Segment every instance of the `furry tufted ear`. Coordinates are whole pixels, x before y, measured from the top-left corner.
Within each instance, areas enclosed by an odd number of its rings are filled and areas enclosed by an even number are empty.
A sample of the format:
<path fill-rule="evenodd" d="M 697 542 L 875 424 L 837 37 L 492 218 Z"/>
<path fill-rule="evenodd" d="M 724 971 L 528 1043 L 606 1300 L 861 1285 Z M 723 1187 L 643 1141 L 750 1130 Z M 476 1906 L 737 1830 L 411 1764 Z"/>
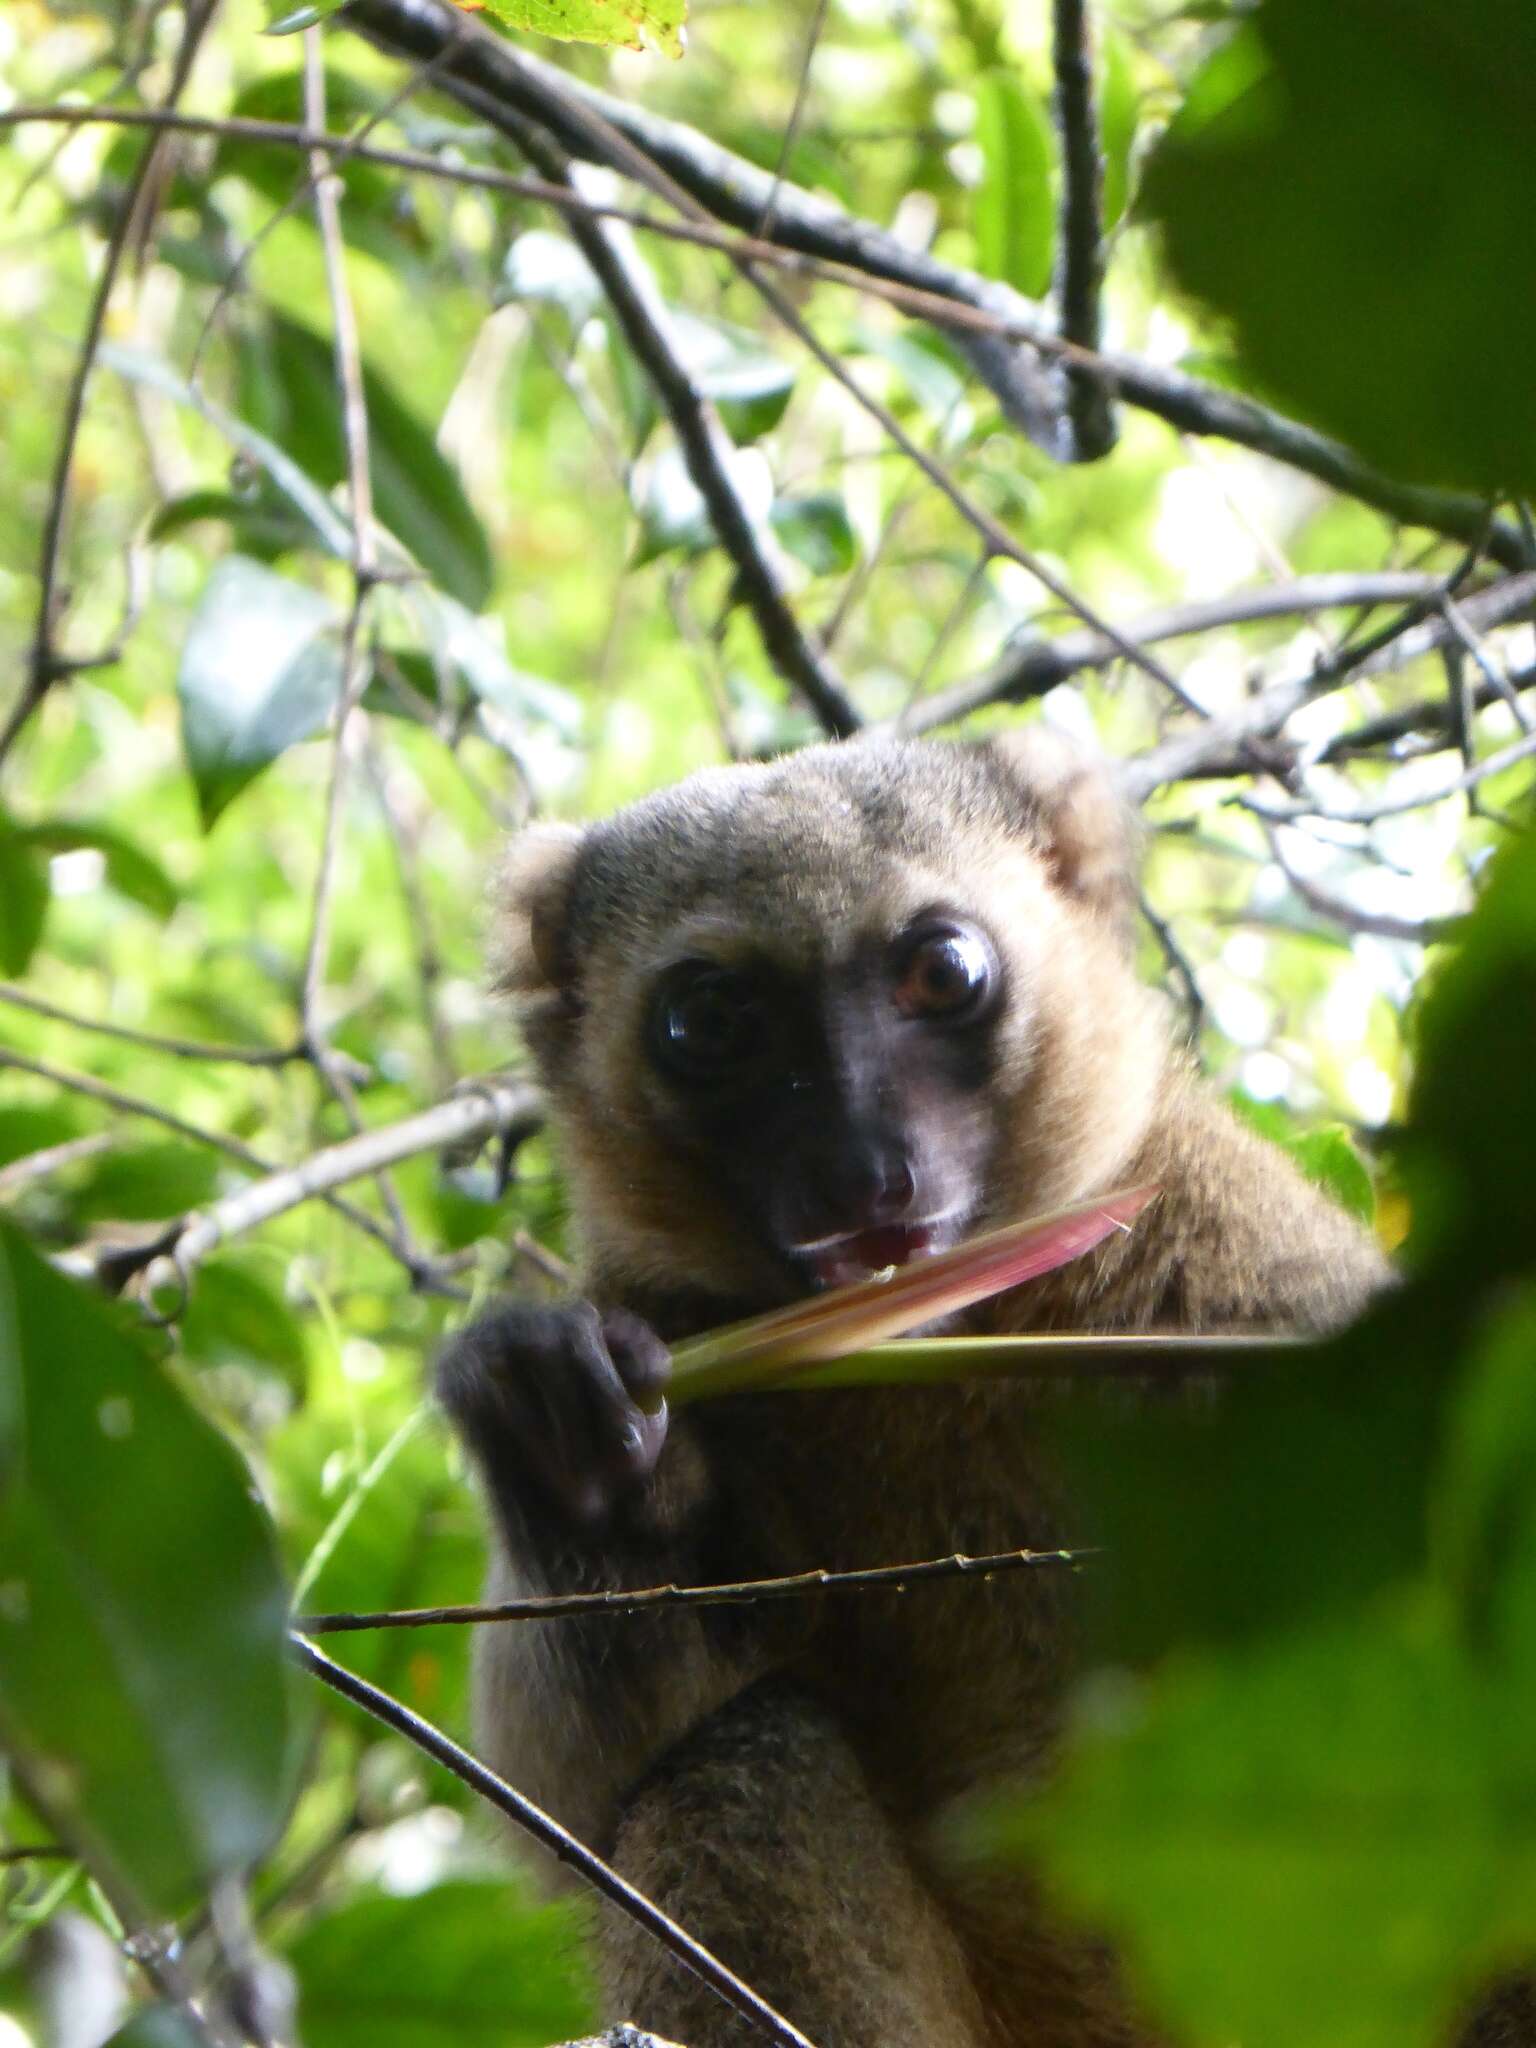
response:
<path fill-rule="evenodd" d="M 566 990 L 574 972 L 567 941 L 568 899 L 584 834 L 578 826 L 551 823 L 529 826 L 511 844 L 502 868 L 496 893 L 501 916 L 495 985 L 502 991 L 524 997 Z"/>
<path fill-rule="evenodd" d="M 1138 838 L 1136 816 L 1115 787 L 1110 762 L 1052 728 L 1036 723 L 1001 734 L 984 743 L 1024 798 L 1028 820 L 1040 830 L 1054 881 L 1063 893 L 1127 925 L 1134 901 Z"/>

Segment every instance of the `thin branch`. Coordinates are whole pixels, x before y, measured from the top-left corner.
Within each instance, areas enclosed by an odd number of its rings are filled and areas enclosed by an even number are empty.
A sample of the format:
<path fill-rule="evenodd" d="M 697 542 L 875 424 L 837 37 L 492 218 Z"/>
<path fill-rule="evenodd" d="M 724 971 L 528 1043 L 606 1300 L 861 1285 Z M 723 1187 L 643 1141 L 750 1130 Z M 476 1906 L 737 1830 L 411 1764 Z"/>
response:
<path fill-rule="evenodd" d="M 19 1156 L 0 1168 L 0 1199 L 12 1196 L 31 1182 L 112 1150 L 118 1140 L 112 1132 L 98 1132 L 87 1136 L 65 1141 Z"/>
<path fill-rule="evenodd" d="M 123 1114 L 157 1123 L 192 1142 L 219 1151 L 253 1174 L 269 1176 L 286 1172 L 303 1172 L 303 1168 L 284 1170 L 229 1135 L 199 1126 L 151 1101 L 123 1092 L 89 1075 L 66 1069 L 0 1048 L 0 1067 L 27 1073 L 54 1086 L 98 1102 Z M 343 1197 L 316 1189 L 316 1193 L 351 1223 L 376 1240 L 416 1276 L 411 1257 L 383 1225 Z M 83 1277 L 96 1277 L 112 1256 L 110 1247 L 104 1252 L 66 1253 L 60 1261 L 62 1267 Z M 225 1199 L 230 1203 L 239 1203 L 239 1194 Z M 213 1214 L 226 1205 L 215 1204 Z"/>
<path fill-rule="evenodd" d="M 506 1815 L 579 1877 L 647 1932 L 736 2012 L 783 2048 L 813 2048 L 806 2036 L 674 1920 L 550 1816 L 422 1717 L 338 1664 L 297 1634 L 289 1638 L 296 1661 L 316 1678 L 395 1731 Z"/>
<path fill-rule="evenodd" d="M 187 1218 L 174 1242 L 174 1257 L 183 1274 L 217 1247 L 314 1198 L 339 1207 L 400 1257 L 400 1249 L 373 1219 L 343 1203 L 334 1191 L 347 1183 L 368 1177 L 411 1156 L 475 1145 L 497 1135 L 514 1148 L 542 1126 L 542 1110 L 535 1089 L 521 1082 L 487 1080 L 467 1086 L 464 1091 L 429 1109 L 338 1142 L 289 1168 L 259 1164 L 263 1177 Z M 106 1090 L 117 1106 L 156 1116 L 162 1113 Z M 69 1086 L 72 1079 L 27 1061 L 28 1068 Z M 67 1270 L 78 1270 L 80 1254 L 70 1254 L 64 1260 Z M 254 1154 L 241 1160 L 256 1170 Z M 187 1135 L 205 1136 L 186 1126 Z"/>
<path fill-rule="evenodd" d="M 77 664 L 58 654 L 55 639 L 62 599 L 59 578 L 75 451 L 84 411 L 85 399 L 111 300 L 140 215 L 141 202 L 153 185 L 163 153 L 163 137 L 153 134 L 136 161 L 104 251 L 65 405 L 45 514 L 39 560 L 39 592 L 30 663 L 20 694 L 0 732 L 0 766 L 4 762 L 24 726 L 54 683 Z M 212 19 L 216 0 L 194 0 L 183 17 L 181 40 L 165 95 L 164 108 L 172 109 L 186 86 L 200 43 Z"/>
<path fill-rule="evenodd" d="M 782 135 L 772 183 L 755 228 L 756 238 L 764 241 L 772 239 L 778 200 L 800 131 L 807 99 L 811 72 L 826 20 L 828 0 L 816 0 L 815 10 L 807 34 L 790 116 Z"/>
<path fill-rule="evenodd" d="M 1207 1005 L 1194 967 L 1173 929 L 1171 922 L 1157 911 L 1143 890 L 1139 895 L 1139 912 L 1157 939 L 1170 971 L 1182 988 L 1186 1035 L 1191 1046 L 1198 1044 L 1207 1016 Z"/>
<path fill-rule="evenodd" d="M 1234 711 L 1207 721 L 1122 764 L 1121 785 L 1128 798 L 1138 805 L 1162 785 L 1209 772 L 1243 773 L 1243 768 L 1225 765 L 1239 759 L 1245 742 L 1275 734 L 1302 705 L 1349 682 L 1398 669 L 1446 644 L 1453 631 L 1441 616 L 1407 622 L 1390 637 L 1377 639 L 1324 660 L 1315 660 L 1267 685 Z M 1462 602 L 1463 620 L 1481 633 L 1529 615 L 1536 607 L 1536 570 L 1508 577 Z"/>
<path fill-rule="evenodd" d="M 1488 528 L 1486 503 L 1472 494 L 1417 487 L 1381 475 L 1336 441 L 1237 394 L 1204 385 L 1178 371 L 1107 351 L 1094 362 L 1123 400 L 1160 417 L 1182 431 L 1235 441 L 1301 470 L 1403 522 L 1429 527 L 1470 543 L 1487 530 L 1487 552 L 1508 568 L 1527 566 L 1533 551 L 1519 528 L 1502 521 Z M 716 217 L 750 233 L 772 189 L 771 175 L 688 128 L 608 95 L 478 30 L 442 75 L 443 89 L 461 98 L 467 86 L 478 111 L 497 101 L 545 120 L 572 155 L 612 160 L 578 111 L 596 113 Z M 1016 339 L 980 334 L 956 340 L 980 379 L 994 391 L 1009 416 L 1049 447 L 1058 444 L 1055 407 L 1034 352 L 1067 353 L 1042 309 L 1007 286 L 939 261 L 786 181 L 775 199 L 775 238 L 786 246 L 992 314 Z M 440 0 L 356 0 L 340 19 L 395 55 L 430 56 L 440 49 L 452 23 Z M 551 112 L 556 94 L 567 111 Z"/>
<path fill-rule="evenodd" d="M 276 1068 L 309 1058 L 301 1044 L 285 1048 L 250 1048 L 188 1040 L 148 1032 L 68 1011 L 11 983 L 0 983 L 0 1000 L 81 1031 L 107 1037 L 145 1049 L 188 1060 Z M 365 1077 L 368 1070 L 359 1068 L 359 1075 Z"/>
<path fill-rule="evenodd" d="M 1438 751 L 1454 743 L 1450 729 L 1456 717 L 1456 708 L 1444 697 L 1424 698 L 1372 718 L 1334 737 L 1312 755 L 1314 763 L 1322 764 L 1379 753 L 1382 748 L 1392 748 L 1416 735 L 1433 736 L 1422 751 Z M 1503 700 L 1503 694 L 1482 683 L 1471 691 L 1471 708 L 1475 713 Z M 1536 666 L 1511 676 L 1510 687 L 1518 695 L 1536 689 Z"/>
<path fill-rule="evenodd" d="M 1288 823 L 1313 817 L 1333 823 L 1368 825 L 1384 818 L 1426 808 L 1462 794 L 1470 794 L 1489 778 L 1536 756 L 1536 733 L 1528 733 L 1512 744 L 1471 764 L 1459 776 L 1437 788 L 1348 806 L 1335 806 L 1307 798 L 1285 806 L 1268 805 L 1250 797 L 1232 799 L 1268 823 Z"/>
<path fill-rule="evenodd" d="M 1295 894 L 1316 914 L 1354 933 L 1426 946 L 1449 940 L 1461 929 L 1464 920 L 1457 916 L 1411 919 L 1368 910 L 1340 898 L 1297 871 L 1285 854 L 1279 832 L 1271 828 L 1267 835 L 1272 856 Z"/>
<path fill-rule="evenodd" d="M 1119 637 L 1143 646 L 1272 618 L 1311 613 L 1322 609 L 1439 599 L 1445 578 L 1420 572 L 1322 573 L 1210 601 L 1163 608 L 1124 624 Z M 1114 641 L 1092 631 L 1077 631 L 1048 641 L 1024 635 L 984 674 L 920 700 L 891 724 L 905 734 L 924 733 L 964 719 L 977 710 L 996 703 L 1015 703 L 1037 698 L 1084 669 L 1104 667 L 1123 657 Z"/>
<path fill-rule="evenodd" d="M 331 1613 L 296 1617 L 292 1626 L 304 1634 L 342 1633 L 376 1629 L 551 1619 L 594 1613 L 631 1614 L 655 1609 L 715 1605 L 742 1605 L 832 1592 L 905 1589 L 909 1586 L 972 1576 L 984 1578 L 1021 1569 L 1056 1566 L 1074 1567 L 1095 1553 L 1085 1550 L 1017 1550 L 978 1556 L 959 1554 L 912 1563 L 845 1571 L 817 1569 L 795 1574 L 707 1586 L 658 1585 L 642 1589 L 529 1597 L 505 1602 L 364 1613 Z"/>
<path fill-rule="evenodd" d="M 1102 198 L 1103 158 L 1099 142 L 1092 60 L 1092 40 L 1086 0 L 1054 0 L 1053 51 L 1056 82 L 1054 110 L 1060 139 L 1062 174 L 1056 289 L 1063 338 L 1097 353 L 1101 335 L 1100 304 L 1105 268 Z M 1101 458 L 1115 445 L 1116 433 L 1109 392 L 1101 379 L 1079 367 L 1066 370 L 1072 460 L 1084 462 Z"/>
<path fill-rule="evenodd" d="M 842 738 L 859 729 L 861 721 L 835 668 L 795 620 L 777 568 L 737 487 L 731 468 L 734 449 L 715 412 L 687 370 L 670 330 L 670 318 L 650 275 L 622 227 L 572 215 L 571 232 L 609 300 L 632 349 L 651 380 L 676 433 L 690 477 L 703 498 L 717 537 L 736 567 L 740 585 L 770 659 L 813 710 L 828 734 Z M 552 183 L 575 183 L 564 153 L 538 128 L 502 108 L 494 118 Z"/>

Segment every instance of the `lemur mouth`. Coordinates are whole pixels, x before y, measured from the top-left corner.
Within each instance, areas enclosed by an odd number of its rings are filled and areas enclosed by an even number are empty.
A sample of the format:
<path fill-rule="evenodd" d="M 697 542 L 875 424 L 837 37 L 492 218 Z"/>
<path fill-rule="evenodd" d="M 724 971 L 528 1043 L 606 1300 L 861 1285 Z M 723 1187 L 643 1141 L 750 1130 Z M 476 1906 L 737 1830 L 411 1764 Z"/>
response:
<path fill-rule="evenodd" d="M 939 1247 L 944 1238 L 943 1219 L 936 1216 L 914 1224 L 880 1226 L 797 1248 L 808 1264 L 818 1288 L 830 1288 L 869 1278 L 879 1272 L 902 1265 Z"/>

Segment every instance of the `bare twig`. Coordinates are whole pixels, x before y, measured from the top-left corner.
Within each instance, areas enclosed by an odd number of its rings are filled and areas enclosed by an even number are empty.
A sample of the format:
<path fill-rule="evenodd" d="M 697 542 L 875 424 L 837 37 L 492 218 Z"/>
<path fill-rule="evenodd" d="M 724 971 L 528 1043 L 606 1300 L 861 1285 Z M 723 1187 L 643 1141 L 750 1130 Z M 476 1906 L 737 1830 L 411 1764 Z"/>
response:
<path fill-rule="evenodd" d="M 1105 266 L 1102 205 L 1103 160 L 1099 142 L 1093 78 L 1091 36 L 1086 0 L 1054 0 L 1055 113 L 1061 145 L 1062 177 L 1056 290 L 1062 335 L 1069 341 L 1096 353 L 1100 340 L 1100 302 Z M 1103 381 L 1088 370 L 1067 367 L 1068 411 L 1072 459 L 1082 461 L 1098 460 L 1114 446 L 1116 433 L 1109 393 Z"/>
<path fill-rule="evenodd" d="M 1395 748 L 1416 735 L 1427 735 L 1423 751 L 1439 751 L 1452 742 L 1451 728 L 1458 709 L 1444 696 L 1432 699 L 1424 698 L 1364 721 L 1331 739 L 1311 757 L 1319 764 L 1378 753 L 1384 748 Z M 1485 684 L 1476 685 L 1470 693 L 1473 712 L 1487 709 L 1504 695 Z M 1536 667 L 1510 676 L 1510 688 L 1519 696 L 1536 689 Z"/>
<path fill-rule="evenodd" d="M 1528 733 L 1519 740 L 1471 764 L 1461 774 L 1440 786 L 1395 797 L 1386 797 L 1353 805 L 1334 805 L 1308 797 L 1287 805 L 1270 805 L 1248 796 L 1233 799 L 1268 823 L 1287 823 L 1314 817 L 1328 822 L 1367 825 L 1386 817 L 1406 814 L 1476 790 L 1487 779 L 1536 756 L 1536 733 Z"/>
<path fill-rule="evenodd" d="M 1406 623 L 1391 636 L 1307 664 L 1269 683 L 1234 712 L 1213 718 L 1122 764 L 1121 785 L 1131 801 L 1139 803 L 1162 785 L 1213 771 L 1239 774 L 1243 742 L 1276 733 L 1303 704 L 1350 681 L 1395 670 L 1445 644 L 1452 630 L 1439 616 Z M 1463 620 L 1480 633 L 1529 615 L 1536 606 L 1536 570 L 1508 577 L 1461 603 Z"/>
<path fill-rule="evenodd" d="M 296 1617 L 292 1626 L 306 1634 L 341 1633 L 375 1629 L 549 1619 L 592 1613 L 630 1614 L 661 1608 L 713 1605 L 741 1605 L 834 1592 L 896 1589 L 962 1577 L 982 1577 L 1037 1567 L 1074 1567 L 1095 1553 L 1085 1550 L 1017 1550 L 978 1556 L 959 1554 L 917 1562 L 846 1571 L 817 1569 L 795 1574 L 708 1586 L 661 1585 L 635 1590 L 528 1597 L 505 1602 L 364 1613 L 319 1614 Z"/>
<path fill-rule="evenodd" d="M 279 1067 L 308 1058 L 305 1049 L 299 1045 L 283 1048 L 250 1048 L 188 1040 L 148 1032 L 71 1012 L 15 985 L 0 982 L 0 1001 L 20 1007 L 74 1029 L 110 1038 L 178 1058 L 215 1063 L 233 1063 L 259 1067 Z M 366 1077 L 366 1069 L 358 1068 L 359 1077 Z"/>
<path fill-rule="evenodd" d="M 12 1196 L 31 1182 L 112 1150 L 117 1141 L 112 1132 L 99 1132 L 84 1137 L 68 1140 L 22 1155 L 0 1168 L 0 1198 Z"/>
<path fill-rule="evenodd" d="M 674 1920 L 550 1816 L 419 1715 L 339 1665 L 298 1634 L 290 1640 L 295 1660 L 316 1678 L 395 1731 L 510 1818 L 581 1879 L 648 1932 L 736 2012 L 783 2048 L 813 2048 L 806 2036 Z"/>
<path fill-rule="evenodd" d="M 1310 613 L 1327 608 L 1437 599 L 1444 586 L 1443 577 L 1423 573 L 1390 571 L 1374 573 L 1328 573 L 1308 576 L 1211 601 L 1163 608 L 1126 623 L 1119 631 L 1121 638 L 1144 646 L 1272 618 Z M 1027 701 L 1042 695 L 1084 669 L 1102 667 L 1122 658 L 1118 645 L 1090 629 L 1045 639 L 1023 636 L 985 674 L 917 701 L 893 723 L 904 733 L 924 733 L 955 722 L 990 704 Z"/>
<path fill-rule="evenodd" d="M 1452 938 L 1464 920 L 1455 916 L 1413 919 L 1367 910 L 1340 898 L 1299 872 L 1286 856 L 1279 832 L 1271 828 L 1267 834 L 1271 854 L 1295 894 L 1316 914 L 1355 933 L 1426 946 Z"/>
<path fill-rule="evenodd" d="M 59 577 L 75 450 L 84 411 L 86 391 L 95 364 L 110 302 L 140 215 L 141 202 L 154 183 L 162 157 L 163 137 L 155 133 L 144 147 L 131 174 L 100 265 L 74 371 L 66 398 L 45 514 L 39 561 L 39 595 L 29 669 L 20 693 L 0 731 L 0 765 L 5 760 L 23 727 L 54 683 L 78 665 L 58 653 L 55 637 L 61 608 Z M 173 108 L 187 84 L 199 46 L 211 20 L 216 0 L 194 0 L 184 15 L 180 43 L 165 96 L 165 108 Z"/>
<path fill-rule="evenodd" d="M 755 232 L 758 240 L 772 239 L 778 198 L 801 129 L 814 59 L 825 25 L 828 0 L 816 0 L 815 10 L 807 34 L 790 116 L 782 134 L 772 183 L 758 219 Z"/>
<path fill-rule="evenodd" d="M 338 1207 L 401 1258 L 401 1249 L 374 1220 L 341 1200 L 334 1190 L 418 1154 L 466 1146 L 497 1135 L 513 1147 L 541 1127 L 542 1113 L 536 1092 L 526 1083 L 486 1079 L 426 1111 L 345 1139 L 290 1167 L 273 1167 L 238 1147 L 243 1163 L 264 1176 L 185 1220 L 174 1242 L 174 1259 L 183 1273 L 219 1246 L 316 1197 Z M 142 1114 L 161 1115 L 156 1109 L 106 1091 L 116 1105 Z M 73 1078 L 25 1061 L 27 1068 L 68 1086 Z M 65 1255 L 67 1270 L 82 1270 L 82 1254 Z M 186 1135 L 205 1136 L 188 1125 Z"/>

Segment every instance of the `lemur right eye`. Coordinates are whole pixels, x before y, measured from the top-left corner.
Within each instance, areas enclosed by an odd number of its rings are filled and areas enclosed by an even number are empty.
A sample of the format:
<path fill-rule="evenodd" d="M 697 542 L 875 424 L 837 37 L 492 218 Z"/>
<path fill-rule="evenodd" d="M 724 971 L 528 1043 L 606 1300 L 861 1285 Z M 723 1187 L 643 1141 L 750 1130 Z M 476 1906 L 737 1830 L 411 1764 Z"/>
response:
<path fill-rule="evenodd" d="M 650 1045 L 660 1067 L 679 1079 L 698 1082 L 718 1081 L 752 1060 L 762 1047 L 765 1033 L 763 998 L 752 978 L 737 971 L 702 962 L 689 962 L 671 972 L 660 986 L 651 1012 Z"/>

